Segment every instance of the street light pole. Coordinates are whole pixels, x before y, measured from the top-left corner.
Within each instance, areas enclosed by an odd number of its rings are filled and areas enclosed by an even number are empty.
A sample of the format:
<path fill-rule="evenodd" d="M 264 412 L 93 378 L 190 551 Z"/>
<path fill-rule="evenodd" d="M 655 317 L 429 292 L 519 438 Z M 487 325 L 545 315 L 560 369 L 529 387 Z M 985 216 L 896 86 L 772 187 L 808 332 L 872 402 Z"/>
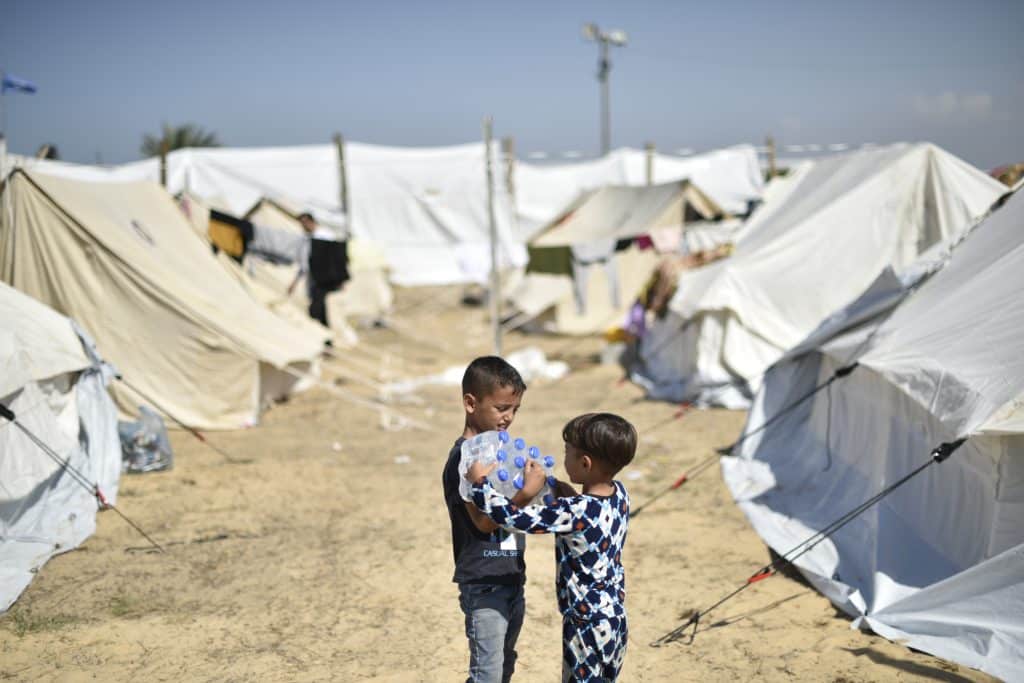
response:
<path fill-rule="evenodd" d="M 599 57 L 597 77 L 600 83 L 601 111 L 601 155 L 606 155 L 610 150 L 611 143 L 610 120 L 610 97 L 609 74 L 611 70 L 610 46 L 625 46 L 627 42 L 627 37 L 624 31 L 614 30 L 606 32 L 599 29 L 596 24 L 589 23 L 583 26 L 583 34 L 586 39 L 599 43 Z"/>
<path fill-rule="evenodd" d="M 609 58 L 609 49 L 607 40 L 600 40 L 600 55 L 598 78 L 601 84 L 601 156 L 607 155 L 610 150 L 610 110 L 609 73 L 611 66 Z"/>

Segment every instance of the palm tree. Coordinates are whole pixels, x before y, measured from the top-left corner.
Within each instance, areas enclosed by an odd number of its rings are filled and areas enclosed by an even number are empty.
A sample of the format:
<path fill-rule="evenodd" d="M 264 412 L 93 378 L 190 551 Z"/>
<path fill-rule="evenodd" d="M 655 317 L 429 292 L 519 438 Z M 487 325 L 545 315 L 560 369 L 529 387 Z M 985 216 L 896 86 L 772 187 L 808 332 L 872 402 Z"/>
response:
<path fill-rule="evenodd" d="M 141 152 L 145 157 L 158 156 L 163 151 L 168 152 L 176 149 L 188 147 L 219 147 L 220 144 L 215 133 L 206 130 L 195 124 L 186 124 L 179 126 L 174 126 L 164 123 L 162 127 L 162 132 L 161 136 L 144 135 Z"/>

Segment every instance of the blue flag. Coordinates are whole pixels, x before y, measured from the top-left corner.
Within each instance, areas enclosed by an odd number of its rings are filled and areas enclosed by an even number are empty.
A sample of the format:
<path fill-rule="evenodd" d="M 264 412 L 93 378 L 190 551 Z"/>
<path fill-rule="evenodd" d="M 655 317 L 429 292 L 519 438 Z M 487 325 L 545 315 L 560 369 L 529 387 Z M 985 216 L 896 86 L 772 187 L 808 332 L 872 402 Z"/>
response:
<path fill-rule="evenodd" d="M 8 74 L 4 74 L 0 86 L 0 94 L 6 94 L 9 90 L 19 92 L 30 93 L 35 93 L 37 89 L 35 84 L 27 80 Z"/>

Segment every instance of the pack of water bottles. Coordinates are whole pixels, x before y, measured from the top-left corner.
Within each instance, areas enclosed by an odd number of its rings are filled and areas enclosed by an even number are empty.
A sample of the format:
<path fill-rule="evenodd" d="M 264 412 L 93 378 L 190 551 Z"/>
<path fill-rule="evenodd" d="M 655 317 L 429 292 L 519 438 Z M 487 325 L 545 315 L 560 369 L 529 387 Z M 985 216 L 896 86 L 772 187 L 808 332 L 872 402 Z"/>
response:
<path fill-rule="evenodd" d="M 542 455 L 540 449 L 535 446 L 528 446 L 522 438 L 513 439 L 505 430 L 484 432 L 464 441 L 461 448 L 461 457 L 459 466 L 460 482 L 460 494 L 464 500 L 471 501 L 471 484 L 464 478 L 473 462 L 482 462 L 485 466 L 497 463 L 497 468 L 489 474 L 488 478 L 494 488 L 508 499 L 512 499 L 524 484 L 524 473 L 527 463 L 532 460 L 543 466 L 546 478 L 545 485 L 530 504 L 542 502 L 550 505 L 554 498 L 554 488 L 556 481 L 554 474 L 555 457 Z"/>

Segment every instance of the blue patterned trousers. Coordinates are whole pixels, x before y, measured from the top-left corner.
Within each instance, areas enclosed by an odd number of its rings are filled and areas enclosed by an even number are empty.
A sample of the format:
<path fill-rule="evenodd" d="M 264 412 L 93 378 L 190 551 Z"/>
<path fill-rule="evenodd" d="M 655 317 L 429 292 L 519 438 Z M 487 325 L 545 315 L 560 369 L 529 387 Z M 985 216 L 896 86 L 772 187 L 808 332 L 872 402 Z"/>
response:
<path fill-rule="evenodd" d="M 563 683 L 586 683 L 612 682 L 616 680 L 623 663 L 627 642 L 628 631 L 625 617 L 590 620 L 582 620 L 563 616 L 563 664 L 562 679 Z"/>

